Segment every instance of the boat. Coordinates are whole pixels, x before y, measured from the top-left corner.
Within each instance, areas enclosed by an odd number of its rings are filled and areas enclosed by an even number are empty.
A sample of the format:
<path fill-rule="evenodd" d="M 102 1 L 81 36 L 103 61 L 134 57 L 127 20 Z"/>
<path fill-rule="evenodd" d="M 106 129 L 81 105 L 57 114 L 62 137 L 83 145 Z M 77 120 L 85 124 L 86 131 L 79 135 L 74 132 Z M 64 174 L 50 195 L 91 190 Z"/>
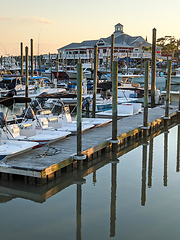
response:
<path fill-rule="evenodd" d="M 124 117 L 128 117 L 134 114 L 136 114 L 141 113 L 142 109 L 142 107 L 141 103 L 123 103 L 119 105 L 117 105 L 117 118 L 120 119 Z M 96 113 L 96 117 L 101 118 L 112 118 L 112 109 L 110 110 L 99 112 Z"/>
<path fill-rule="evenodd" d="M 33 142 L 36 142 L 40 144 L 38 146 L 34 146 L 33 148 L 40 147 L 46 144 L 48 144 L 48 145 L 53 142 L 58 141 L 61 139 L 66 137 L 71 134 L 71 132 L 65 131 L 56 131 L 50 127 L 49 128 L 47 122 L 46 118 L 36 119 L 38 121 L 30 121 L 30 119 L 29 118 L 27 122 L 23 116 L 20 116 L 21 120 L 19 122 L 13 114 L 14 122 L 13 120 L 7 121 L 7 119 L 6 115 L 2 112 L 0 114 L 0 119 L 3 124 L 1 124 L 0 135 L 0 139 L 4 140 L 5 139 Z M 31 101 L 31 99 L 30 98 L 16 97 L 12 97 L 14 98 L 9 98 L 1 100 L 0 104 L 5 106 L 8 107 L 20 102 L 26 103 Z M 26 115 L 32 120 L 34 116 L 33 110 L 29 108 L 26 112 Z"/>
<path fill-rule="evenodd" d="M 5 160 L 5 159 L 13 157 L 21 154 L 31 150 L 31 149 L 36 147 L 39 144 L 36 142 L 21 141 L 15 140 L 11 140 L 7 139 L 5 140 L 0 140 L 0 160 Z"/>
<path fill-rule="evenodd" d="M 45 110 L 43 109 L 38 111 L 36 117 L 37 117 L 37 121 L 42 125 L 42 119 L 44 119 L 43 122 L 43 126 L 45 126 L 45 122 L 47 123 L 50 128 L 55 129 L 58 131 L 70 131 L 72 134 L 76 134 L 77 130 L 77 121 L 72 119 L 71 115 L 69 111 L 69 107 L 70 106 L 64 105 L 62 109 L 62 113 L 57 116 L 54 116 L 50 110 Z M 84 132 L 91 129 L 95 127 L 95 125 L 90 122 L 86 122 L 83 123 L 82 121 L 81 127 L 81 131 Z"/>

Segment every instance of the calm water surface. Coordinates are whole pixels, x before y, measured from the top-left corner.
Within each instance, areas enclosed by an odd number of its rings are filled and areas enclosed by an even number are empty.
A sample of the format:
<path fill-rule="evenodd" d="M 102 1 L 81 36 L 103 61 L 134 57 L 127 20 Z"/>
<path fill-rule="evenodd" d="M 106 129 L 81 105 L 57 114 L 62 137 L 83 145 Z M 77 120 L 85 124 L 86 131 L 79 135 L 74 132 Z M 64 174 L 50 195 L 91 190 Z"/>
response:
<path fill-rule="evenodd" d="M 95 171 L 96 168 L 90 168 L 83 180 L 74 181 L 72 177 L 59 179 L 46 185 L 39 187 L 0 181 L 0 210 L 1 216 L 0 220 L 1 236 L 2 240 L 16 239 L 20 240 L 59 239 L 65 240 L 84 239 L 82 240 L 102 239 L 145 240 L 160 240 L 179 239 L 180 210 L 179 206 L 180 200 L 180 172 L 178 172 L 179 159 L 178 136 L 178 128 L 177 126 L 169 130 L 169 134 L 164 133 L 151 140 L 148 145 L 141 145 L 129 152 L 118 158 L 120 163 L 109 163 L 109 159 L 103 159 L 95 165 L 101 167 Z"/>

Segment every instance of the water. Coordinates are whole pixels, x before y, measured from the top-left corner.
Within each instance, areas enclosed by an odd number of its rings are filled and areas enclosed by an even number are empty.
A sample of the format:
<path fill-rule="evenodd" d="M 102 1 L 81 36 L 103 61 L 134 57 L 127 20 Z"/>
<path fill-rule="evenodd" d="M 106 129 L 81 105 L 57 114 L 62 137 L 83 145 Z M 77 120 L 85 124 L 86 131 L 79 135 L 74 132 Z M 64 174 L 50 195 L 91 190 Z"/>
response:
<path fill-rule="evenodd" d="M 85 240 L 100 239 L 106 240 L 111 238 L 115 239 L 138 240 L 149 240 L 156 239 L 161 240 L 177 239 L 179 236 L 179 228 L 180 216 L 179 212 L 180 192 L 180 172 L 177 172 L 179 164 L 179 148 L 177 144 L 178 132 L 180 137 L 180 127 L 176 126 L 170 130 L 169 134 L 164 133 L 151 140 L 147 146 L 141 145 L 127 153 L 119 157 L 119 163 L 109 163 L 109 159 L 104 157 L 98 162 L 82 173 L 85 178 L 76 180 L 71 173 L 55 180 L 46 185 L 39 187 L 16 182 L 0 181 L 0 208 L 1 216 L 0 220 L 1 236 L 1 240 L 18 240 L 61 239 L 66 240 L 81 239 Z"/>
<path fill-rule="evenodd" d="M 160 90 L 160 91 L 165 90 L 166 90 L 166 78 L 164 77 L 156 77 L 156 88 Z M 171 90 L 174 91 L 179 91 L 179 85 L 177 84 L 180 84 L 180 79 L 178 76 L 177 78 L 173 77 L 171 79 Z M 145 85 L 144 84 L 144 76 L 142 77 L 135 77 L 133 80 L 134 83 L 140 83 L 141 86 Z M 149 77 L 149 84 L 151 84 L 151 77 Z"/>

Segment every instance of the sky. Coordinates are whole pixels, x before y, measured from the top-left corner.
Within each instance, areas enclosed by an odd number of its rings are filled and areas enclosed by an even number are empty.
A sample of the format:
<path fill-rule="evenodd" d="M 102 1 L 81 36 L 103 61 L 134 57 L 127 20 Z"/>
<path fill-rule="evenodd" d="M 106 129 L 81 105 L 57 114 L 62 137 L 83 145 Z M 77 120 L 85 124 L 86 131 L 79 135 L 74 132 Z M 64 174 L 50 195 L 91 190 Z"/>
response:
<path fill-rule="evenodd" d="M 157 38 L 165 36 L 173 36 L 179 39 L 180 37 L 179 17 L 180 1 L 176 0 L 166 1 L 168 0 L 153 0 L 149 1 L 141 0 L 90 0 L 33 0 L 29 1 L 25 0 L 1 0 L 0 15 L 0 27 L 1 31 L 0 38 L 0 56 L 13 55 L 15 56 L 20 55 L 20 43 L 22 42 L 24 47 L 26 46 L 30 47 L 30 39 L 33 39 L 34 45 L 34 55 L 39 54 L 57 53 L 57 49 L 73 42 L 81 42 L 85 40 L 90 40 L 104 38 L 109 36 L 114 32 L 114 27 L 117 23 L 121 23 L 124 27 L 124 33 L 134 36 L 141 36 L 148 39 L 148 42 L 152 43 L 152 29 L 157 28 Z"/>

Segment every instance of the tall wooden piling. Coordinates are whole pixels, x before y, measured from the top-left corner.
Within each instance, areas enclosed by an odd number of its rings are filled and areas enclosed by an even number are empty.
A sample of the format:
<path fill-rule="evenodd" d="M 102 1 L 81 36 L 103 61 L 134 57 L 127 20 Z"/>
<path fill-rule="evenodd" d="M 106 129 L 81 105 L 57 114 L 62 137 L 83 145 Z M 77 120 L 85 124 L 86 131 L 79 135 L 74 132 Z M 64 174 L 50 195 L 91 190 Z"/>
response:
<path fill-rule="evenodd" d="M 111 80 L 112 78 L 112 63 L 114 60 L 114 34 L 112 34 L 111 37 Z"/>
<path fill-rule="evenodd" d="M 155 28 L 151 31 L 153 32 L 152 41 L 152 66 L 151 70 L 152 68 L 151 77 L 151 106 L 152 108 L 155 107 L 155 98 L 156 82 L 156 30 Z"/>
<path fill-rule="evenodd" d="M 59 55 L 57 54 L 56 68 L 57 73 L 57 77 L 55 78 L 57 78 L 57 82 L 58 82 L 59 72 Z"/>
<path fill-rule="evenodd" d="M 3 65 L 3 56 L 1 54 L 1 68 Z"/>
<path fill-rule="evenodd" d="M 142 74 L 142 58 L 141 56 L 140 67 L 140 74 Z"/>
<path fill-rule="evenodd" d="M 26 75 L 25 82 L 25 97 L 28 97 L 28 93 L 29 79 L 28 64 L 28 59 L 29 61 L 28 56 L 29 58 L 28 53 L 28 48 L 26 45 L 25 50 L 26 64 L 26 68 L 25 75 L 26 73 L 25 77 Z M 28 103 L 26 103 L 26 108 L 28 108 Z"/>
<path fill-rule="evenodd" d="M 83 155 L 82 152 L 82 125 L 81 127 L 82 121 L 82 86 L 83 70 L 82 65 L 83 64 L 79 63 L 77 65 L 77 155 L 74 156 L 74 160 L 77 160 L 77 169 L 80 170 L 82 169 L 82 161 L 86 159 L 86 155 Z"/>
<path fill-rule="evenodd" d="M 20 60 L 21 64 L 21 72 L 22 78 L 21 76 L 21 81 L 23 81 L 23 77 L 24 73 L 23 68 L 23 44 L 21 41 L 20 45 L 21 53 L 21 62 Z"/>
<path fill-rule="evenodd" d="M 170 92 L 171 76 L 171 69 L 172 63 L 173 62 L 169 61 L 167 63 L 167 75 L 166 90 L 166 99 L 165 114 L 165 120 L 168 120 L 169 118 L 169 106 L 170 96 Z"/>
<path fill-rule="evenodd" d="M 98 50 L 98 46 L 96 44 L 94 47 L 94 72 L 93 87 L 93 98 L 92 113 L 92 117 L 95 118 L 96 106 L 96 102 L 97 86 L 97 70 L 98 66 L 97 61 Z"/>
<path fill-rule="evenodd" d="M 113 61 L 112 66 L 112 136 L 113 152 L 114 150 L 114 143 L 118 143 L 117 136 L 117 100 L 118 96 L 117 92 L 118 86 L 118 62 Z"/>
<path fill-rule="evenodd" d="M 127 49 L 127 75 L 129 71 L 128 69 L 129 65 L 129 58 L 128 60 L 129 56 L 129 51 Z"/>
<path fill-rule="evenodd" d="M 33 39 L 29 40 L 31 41 L 31 77 L 35 76 L 34 75 L 34 63 L 33 50 Z"/>
<path fill-rule="evenodd" d="M 144 108 L 143 123 L 143 127 L 144 131 L 142 132 L 144 132 L 143 136 L 145 137 L 147 136 L 148 128 L 148 93 L 149 89 L 148 91 L 149 81 L 149 61 L 146 61 L 145 64 L 145 72 L 144 87 Z"/>

